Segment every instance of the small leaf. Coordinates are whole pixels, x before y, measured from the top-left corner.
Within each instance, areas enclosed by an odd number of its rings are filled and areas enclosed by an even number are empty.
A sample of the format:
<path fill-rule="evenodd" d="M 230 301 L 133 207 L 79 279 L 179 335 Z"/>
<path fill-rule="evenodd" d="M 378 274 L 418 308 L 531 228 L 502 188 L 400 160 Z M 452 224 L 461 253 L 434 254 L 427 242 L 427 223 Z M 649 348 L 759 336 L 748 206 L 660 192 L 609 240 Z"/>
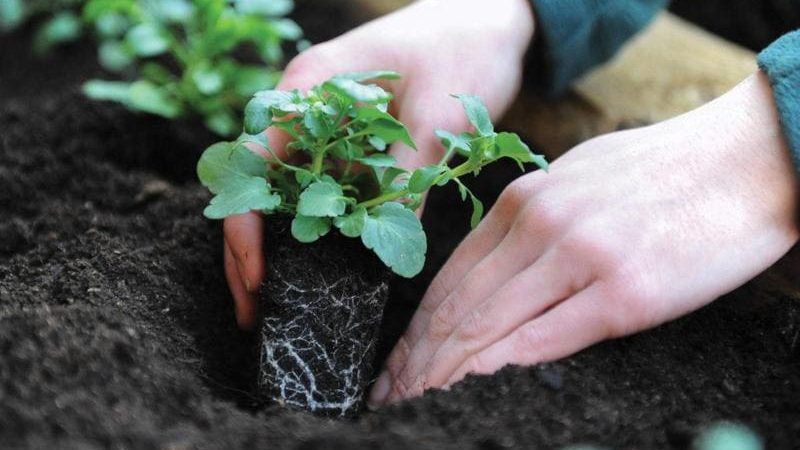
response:
<path fill-rule="evenodd" d="M 224 110 L 218 110 L 206 116 L 204 122 L 211 131 L 221 136 L 231 136 L 235 134 L 240 127 L 240 126 L 235 117 L 230 111 Z"/>
<path fill-rule="evenodd" d="M 61 44 L 74 41 L 80 37 L 82 30 L 82 25 L 80 19 L 74 14 L 70 12 L 63 12 L 56 15 L 45 23 L 37 32 L 34 38 L 34 48 L 37 53 L 42 54 L 46 53 L 54 47 Z"/>
<path fill-rule="evenodd" d="M 313 182 L 316 178 L 313 173 L 307 170 L 301 169 L 294 171 L 295 179 L 299 185 L 303 188 L 305 188 Z"/>
<path fill-rule="evenodd" d="M 145 112 L 162 116 L 166 118 L 173 119 L 179 116 L 181 112 L 180 106 L 175 99 L 169 96 L 166 90 L 142 79 L 131 84 L 129 94 L 129 106 L 134 109 Z"/>
<path fill-rule="evenodd" d="M 392 185 L 399 176 L 407 173 L 407 171 L 401 168 L 395 167 L 389 167 L 387 168 L 375 168 L 376 176 L 380 181 L 381 190 L 386 191 L 390 189 Z"/>
<path fill-rule="evenodd" d="M 373 250 L 384 263 L 396 273 L 404 277 L 410 278 L 418 274 L 423 269 L 427 247 L 427 240 L 420 222 L 415 213 L 396 202 L 388 202 L 372 209 L 366 219 L 361 237 L 366 247 Z"/>
<path fill-rule="evenodd" d="M 341 186 L 333 180 L 315 182 L 309 185 L 300 195 L 297 206 L 297 210 L 298 214 L 311 217 L 336 217 L 344 214 L 347 204 Z"/>
<path fill-rule="evenodd" d="M 342 96 L 354 102 L 359 102 L 373 104 L 388 103 L 393 97 L 391 93 L 376 85 L 365 85 L 351 79 L 339 77 L 335 77 L 323 83 L 323 89 L 335 95 Z"/>
<path fill-rule="evenodd" d="M 301 27 L 297 23 L 290 19 L 280 19 L 272 22 L 272 25 L 282 39 L 291 41 L 295 41 L 299 39 L 304 35 Z"/>
<path fill-rule="evenodd" d="M 482 136 L 490 136 L 494 134 L 494 129 L 487 109 L 482 101 L 479 97 L 471 95 L 462 94 L 460 95 L 452 95 L 461 101 L 469 121 Z"/>
<path fill-rule="evenodd" d="M 234 184 L 228 186 L 212 199 L 209 206 L 204 211 L 204 215 L 210 219 L 222 219 L 233 215 L 242 214 L 254 210 L 274 210 L 280 203 L 280 196 L 271 193 L 266 178 L 251 177 L 246 179 L 239 180 Z"/>
<path fill-rule="evenodd" d="M 126 36 L 126 42 L 135 53 L 142 57 L 151 57 L 159 55 L 168 50 L 169 46 L 169 42 L 165 31 L 153 23 L 143 23 L 136 26 L 129 31 Z"/>
<path fill-rule="evenodd" d="M 146 4 L 155 17 L 164 22 L 183 24 L 188 22 L 194 13 L 194 7 L 190 1 L 184 0 L 159 0 L 156 2 L 147 2 Z"/>
<path fill-rule="evenodd" d="M 293 220 L 291 226 L 291 233 L 297 240 L 303 243 L 310 243 L 315 241 L 329 232 L 331 227 L 331 221 L 329 218 L 317 217 L 310 217 L 301 215 L 297 215 Z"/>
<path fill-rule="evenodd" d="M 435 133 L 444 147 L 447 149 L 448 154 L 452 154 L 453 150 L 465 156 L 471 151 L 471 147 L 466 136 L 457 136 L 445 130 L 437 129 Z"/>
<path fill-rule="evenodd" d="M 134 60 L 134 57 L 125 45 L 116 41 L 106 41 L 101 43 L 98 52 L 98 58 L 101 65 L 107 70 L 114 72 L 119 72 L 131 66 Z"/>
<path fill-rule="evenodd" d="M 277 108 L 284 104 L 292 102 L 293 98 L 292 93 L 274 90 L 268 90 L 256 93 L 246 106 L 245 111 L 244 128 L 247 133 L 252 134 L 257 134 L 262 132 L 272 124 L 273 113 L 272 109 Z"/>
<path fill-rule="evenodd" d="M 397 142 L 401 142 L 410 147 L 416 150 L 416 145 L 404 124 L 400 122 L 388 113 L 369 107 L 358 108 L 355 115 L 354 120 L 361 121 L 367 124 L 361 132 L 367 133 L 371 136 L 377 137 L 387 144 L 391 144 Z"/>
<path fill-rule="evenodd" d="M 447 169 L 439 165 L 430 165 L 418 169 L 413 172 L 409 180 L 408 187 L 409 191 L 413 193 L 423 193 L 436 183 L 436 179 Z"/>
<path fill-rule="evenodd" d="M 101 15 L 95 22 L 95 28 L 100 36 L 104 39 L 117 38 L 123 35 L 130 28 L 130 22 L 124 15 L 114 12 Z"/>
<path fill-rule="evenodd" d="M 104 100 L 113 101 L 125 104 L 129 102 L 130 83 L 114 81 L 95 80 L 91 80 L 83 84 L 82 89 L 85 95 L 90 98 L 96 100 Z"/>
<path fill-rule="evenodd" d="M 219 93 L 224 87 L 224 78 L 219 71 L 209 67 L 203 67 L 197 69 L 191 74 L 192 80 L 200 92 L 206 95 L 211 95 Z"/>
<path fill-rule="evenodd" d="M 0 0 L 0 32 L 5 32 L 14 29 L 24 21 L 25 17 L 25 9 L 22 0 Z"/>
<path fill-rule="evenodd" d="M 353 238 L 359 237 L 362 233 L 367 217 L 367 213 L 366 209 L 362 207 L 357 207 L 350 215 L 337 217 L 334 220 L 334 224 L 340 231 L 345 236 Z"/>
<path fill-rule="evenodd" d="M 484 207 L 481 201 L 470 192 L 470 197 L 472 201 L 473 209 L 470 222 L 473 229 L 477 226 L 483 217 Z"/>
<path fill-rule="evenodd" d="M 534 154 L 526 144 L 521 140 L 519 136 L 513 133 L 502 132 L 497 135 L 495 143 L 494 155 L 495 159 L 506 157 L 513 159 L 519 164 L 521 169 L 523 163 L 534 163 L 545 170 L 548 170 L 548 164 L 543 156 Z"/>
<path fill-rule="evenodd" d="M 387 147 L 387 142 L 380 138 L 381 137 L 376 136 L 372 135 L 374 136 L 369 136 L 368 141 L 376 150 L 381 152 L 385 151 Z"/>
<path fill-rule="evenodd" d="M 394 166 L 397 162 L 396 158 L 390 155 L 382 153 L 376 153 L 378 154 L 373 154 L 367 157 L 357 158 L 356 161 L 367 166 L 374 167 L 390 167 Z"/>
<path fill-rule="evenodd" d="M 237 145 L 227 142 L 219 142 L 206 149 L 199 160 L 197 168 L 197 175 L 201 182 L 205 186 L 213 193 L 219 193 L 235 180 L 242 178 L 258 177 L 266 178 L 266 160 L 261 156 L 249 150 L 244 145 Z"/>
<path fill-rule="evenodd" d="M 237 11 L 244 14 L 255 14 L 267 16 L 284 16 L 288 14 L 292 11 L 294 5 L 292 0 L 236 0 L 234 4 Z"/>

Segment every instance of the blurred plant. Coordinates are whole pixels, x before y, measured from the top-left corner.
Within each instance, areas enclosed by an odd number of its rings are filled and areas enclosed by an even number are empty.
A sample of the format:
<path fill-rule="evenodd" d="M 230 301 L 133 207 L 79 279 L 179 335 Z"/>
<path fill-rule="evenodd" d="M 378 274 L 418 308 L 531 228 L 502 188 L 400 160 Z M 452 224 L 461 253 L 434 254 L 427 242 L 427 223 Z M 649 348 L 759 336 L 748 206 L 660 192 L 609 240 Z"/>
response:
<path fill-rule="evenodd" d="M 279 65 L 283 59 L 282 43 L 301 39 L 302 31 L 296 23 L 284 17 L 294 7 L 291 0 L 90 0 L 83 8 L 83 21 L 92 25 L 100 42 L 99 59 L 102 66 L 112 72 L 138 74 L 138 79 L 132 82 L 91 80 L 84 85 L 84 91 L 90 98 L 120 102 L 133 110 L 141 111 L 172 119 L 194 115 L 201 116 L 209 129 L 223 136 L 231 136 L 241 131 L 241 123 L 238 119 L 247 101 L 257 91 L 274 86 L 280 76 Z M 235 54 L 252 49 L 256 63 L 243 63 Z"/>
<path fill-rule="evenodd" d="M 700 434 L 693 443 L 693 450 L 763 450 L 764 447 L 762 442 L 756 434 L 745 426 L 728 422 L 721 422 L 711 426 Z"/>
<path fill-rule="evenodd" d="M 33 42 L 34 51 L 41 56 L 56 46 L 76 40 L 82 36 L 83 26 L 80 18 L 74 11 L 74 7 L 81 4 L 84 0 L 72 0 L 46 1 L 0 0 L 0 33 L 6 33 L 16 29 L 29 20 L 36 16 L 45 15 L 49 17 L 37 27 Z"/>

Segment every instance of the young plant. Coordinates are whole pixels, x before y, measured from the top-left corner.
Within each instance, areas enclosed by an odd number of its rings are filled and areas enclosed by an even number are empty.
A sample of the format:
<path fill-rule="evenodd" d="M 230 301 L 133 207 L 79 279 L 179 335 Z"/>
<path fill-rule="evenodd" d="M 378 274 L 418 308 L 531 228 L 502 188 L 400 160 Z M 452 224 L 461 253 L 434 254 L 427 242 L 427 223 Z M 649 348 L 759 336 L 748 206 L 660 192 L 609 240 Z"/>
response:
<path fill-rule="evenodd" d="M 83 0 L 52 0 L 48 1 L 30 0 L 26 1 L 20 0 L 0 0 L 0 33 L 11 32 L 33 17 L 42 16 L 47 17 L 36 29 L 33 41 L 33 48 L 37 55 L 44 55 L 56 46 L 75 41 L 81 37 L 83 30 L 83 25 L 79 16 L 75 14 L 74 9 Z"/>
<path fill-rule="evenodd" d="M 275 84 L 281 73 L 277 68 L 283 58 L 282 44 L 288 40 L 298 40 L 303 34 L 296 23 L 284 17 L 293 7 L 293 0 L 89 0 L 83 8 L 83 20 L 93 27 L 100 41 L 99 59 L 103 67 L 111 71 L 138 75 L 138 80 L 131 82 L 91 80 L 84 85 L 84 92 L 91 98 L 120 102 L 131 109 L 158 115 L 171 119 L 193 115 L 202 117 L 207 127 L 222 136 L 231 136 L 242 128 L 238 119 L 247 101 L 256 91 Z M 254 50 L 256 64 L 243 63 L 234 55 Z"/>
<path fill-rule="evenodd" d="M 417 148 L 406 127 L 387 112 L 393 95 L 368 80 L 392 80 L 400 77 L 396 72 L 375 72 L 339 75 L 313 88 L 309 92 L 268 90 L 257 93 L 245 108 L 244 134 L 235 141 L 214 144 L 205 151 L 198 164 L 198 177 L 215 195 L 203 213 L 209 218 L 218 219 L 255 210 L 268 214 L 283 213 L 294 216 L 291 228 L 292 235 L 301 242 L 313 242 L 334 228 L 347 237 L 358 238 L 398 275 L 411 278 L 422 270 L 427 248 L 426 236 L 414 211 L 420 206 L 422 194 L 434 185 L 456 184 L 463 200 L 470 199 L 473 208 L 472 227 L 482 218 L 483 205 L 463 183 L 461 178 L 469 174 L 478 174 L 483 167 L 502 158 L 511 158 L 519 164 L 532 163 L 546 169 L 548 164 L 542 156 L 534 154 L 515 134 L 495 131 L 486 108 L 477 96 L 457 95 L 475 131 L 456 134 L 443 130 L 435 131 L 447 152 L 439 163 L 408 172 L 396 166 L 396 159 L 385 152 L 389 145 L 398 142 Z M 287 149 L 294 154 L 290 162 L 278 160 L 263 133 L 269 126 L 281 129 L 292 137 Z M 261 146 L 274 157 L 264 158 L 247 147 Z M 455 153 L 466 159 L 453 167 L 448 162 Z"/>

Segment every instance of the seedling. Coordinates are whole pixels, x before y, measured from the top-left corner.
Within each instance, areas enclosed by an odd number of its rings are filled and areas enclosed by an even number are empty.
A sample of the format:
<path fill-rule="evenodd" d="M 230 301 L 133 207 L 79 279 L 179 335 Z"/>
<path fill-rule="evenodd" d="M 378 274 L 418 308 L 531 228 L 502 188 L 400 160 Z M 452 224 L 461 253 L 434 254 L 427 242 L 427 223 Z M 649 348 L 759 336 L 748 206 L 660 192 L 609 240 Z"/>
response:
<path fill-rule="evenodd" d="M 266 86 L 274 86 L 281 73 L 277 68 L 283 58 L 282 43 L 288 40 L 297 40 L 303 35 L 298 25 L 289 19 L 282 17 L 294 7 L 291 0 L 90 0 L 83 8 L 83 20 L 92 25 L 100 41 L 99 60 L 108 71 L 138 75 L 137 81 L 129 82 L 91 80 L 84 85 L 84 92 L 91 98 L 120 102 L 130 109 L 158 115 L 171 119 L 193 115 L 201 116 L 209 129 L 223 136 L 232 136 L 242 127 L 238 119 L 247 100 L 256 92 Z M 256 64 L 244 64 L 233 55 L 237 53 L 252 51 Z"/>
<path fill-rule="evenodd" d="M 535 154 L 513 133 L 495 131 L 486 108 L 479 98 L 471 95 L 454 95 L 461 102 L 474 131 L 455 134 L 441 129 L 435 132 L 447 152 L 439 163 L 408 172 L 396 166 L 397 160 L 386 152 L 389 145 L 400 142 L 412 148 L 416 146 L 405 125 L 387 113 L 393 95 L 376 84 L 366 84 L 370 80 L 393 80 L 400 77 L 396 72 L 381 71 L 336 76 L 306 92 L 269 90 L 258 92 L 245 108 L 244 133 L 236 141 L 215 143 L 205 151 L 198 164 L 198 177 L 215 195 L 203 213 L 209 218 L 218 219 L 255 210 L 268 214 L 281 213 L 293 215 L 291 233 L 300 242 L 312 242 L 336 228 L 347 237 L 358 238 L 398 275 L 411 278 L 423 269 L 427 247 L 426 236 L 414 211 L 420 206 L 423 193 L 433 186 L 455 182 L 464 201 L 469 198 L 472 204 L 472 227 L 476 226 L 483 214 L 483 204 L 460 180 L 464 175 L 477 174 L 485 166 L 506 156 L 519 164 L 534 163 L 545 170 L 548 164 L 543 157 Z M 263 132 L 271 126 L 291 135 L 287 149 L 294 154 L 289 161 L 302 160 L 298 164 L 277 159 Z M 451 156 L 461 154 L 466 160 L 455 166 L 449 165 Z M 274 157 L 266 158 L 247 147 L 256 145 Z"/>

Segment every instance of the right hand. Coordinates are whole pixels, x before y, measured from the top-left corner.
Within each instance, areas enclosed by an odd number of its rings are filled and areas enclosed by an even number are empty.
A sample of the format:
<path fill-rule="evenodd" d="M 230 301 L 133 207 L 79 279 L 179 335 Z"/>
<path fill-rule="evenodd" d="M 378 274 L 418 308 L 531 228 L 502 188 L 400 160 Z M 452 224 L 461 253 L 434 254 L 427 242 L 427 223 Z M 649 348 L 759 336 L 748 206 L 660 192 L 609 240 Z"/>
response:
<path fill-rule="evenodd" d="M 395 96 L 391 112 L 408 127 L 419 148 L 418 152 L 397 143 L 389 150 L 397 159 L 400 166 L 409 170 L 438 162 L 443 154 L 433 131 L 438 128 L 459 131 L 470 126 L 459 103 L 448 95 L 466 93 L 481 96 L 495 120 L 505 112 L 518 91 L 521 80 L 524 56 L 534 32 L 534 17 L 528 0 L 498 0 L 489 5 L 481 0 L 421 0 L 408 7 L 359 27 L 335 39 L 308 49 L 289 63 L 277 90 L 299 89 L 305 91 L 339 73 L 379 70 L 395 70 L 404 78 L 386 84 Z M 263 225 L 260 213 L 252 212 L 227 218 L 224 222 L 224 252 L 226 277 L 235 302 L 238 325 L 245 330 L 256 324 L 257 294 L 266 269 L 263 251 Z M 268 138 L 273 151 L 280 156 L 285 154 L 286 134 L 269 129 Z"/>

